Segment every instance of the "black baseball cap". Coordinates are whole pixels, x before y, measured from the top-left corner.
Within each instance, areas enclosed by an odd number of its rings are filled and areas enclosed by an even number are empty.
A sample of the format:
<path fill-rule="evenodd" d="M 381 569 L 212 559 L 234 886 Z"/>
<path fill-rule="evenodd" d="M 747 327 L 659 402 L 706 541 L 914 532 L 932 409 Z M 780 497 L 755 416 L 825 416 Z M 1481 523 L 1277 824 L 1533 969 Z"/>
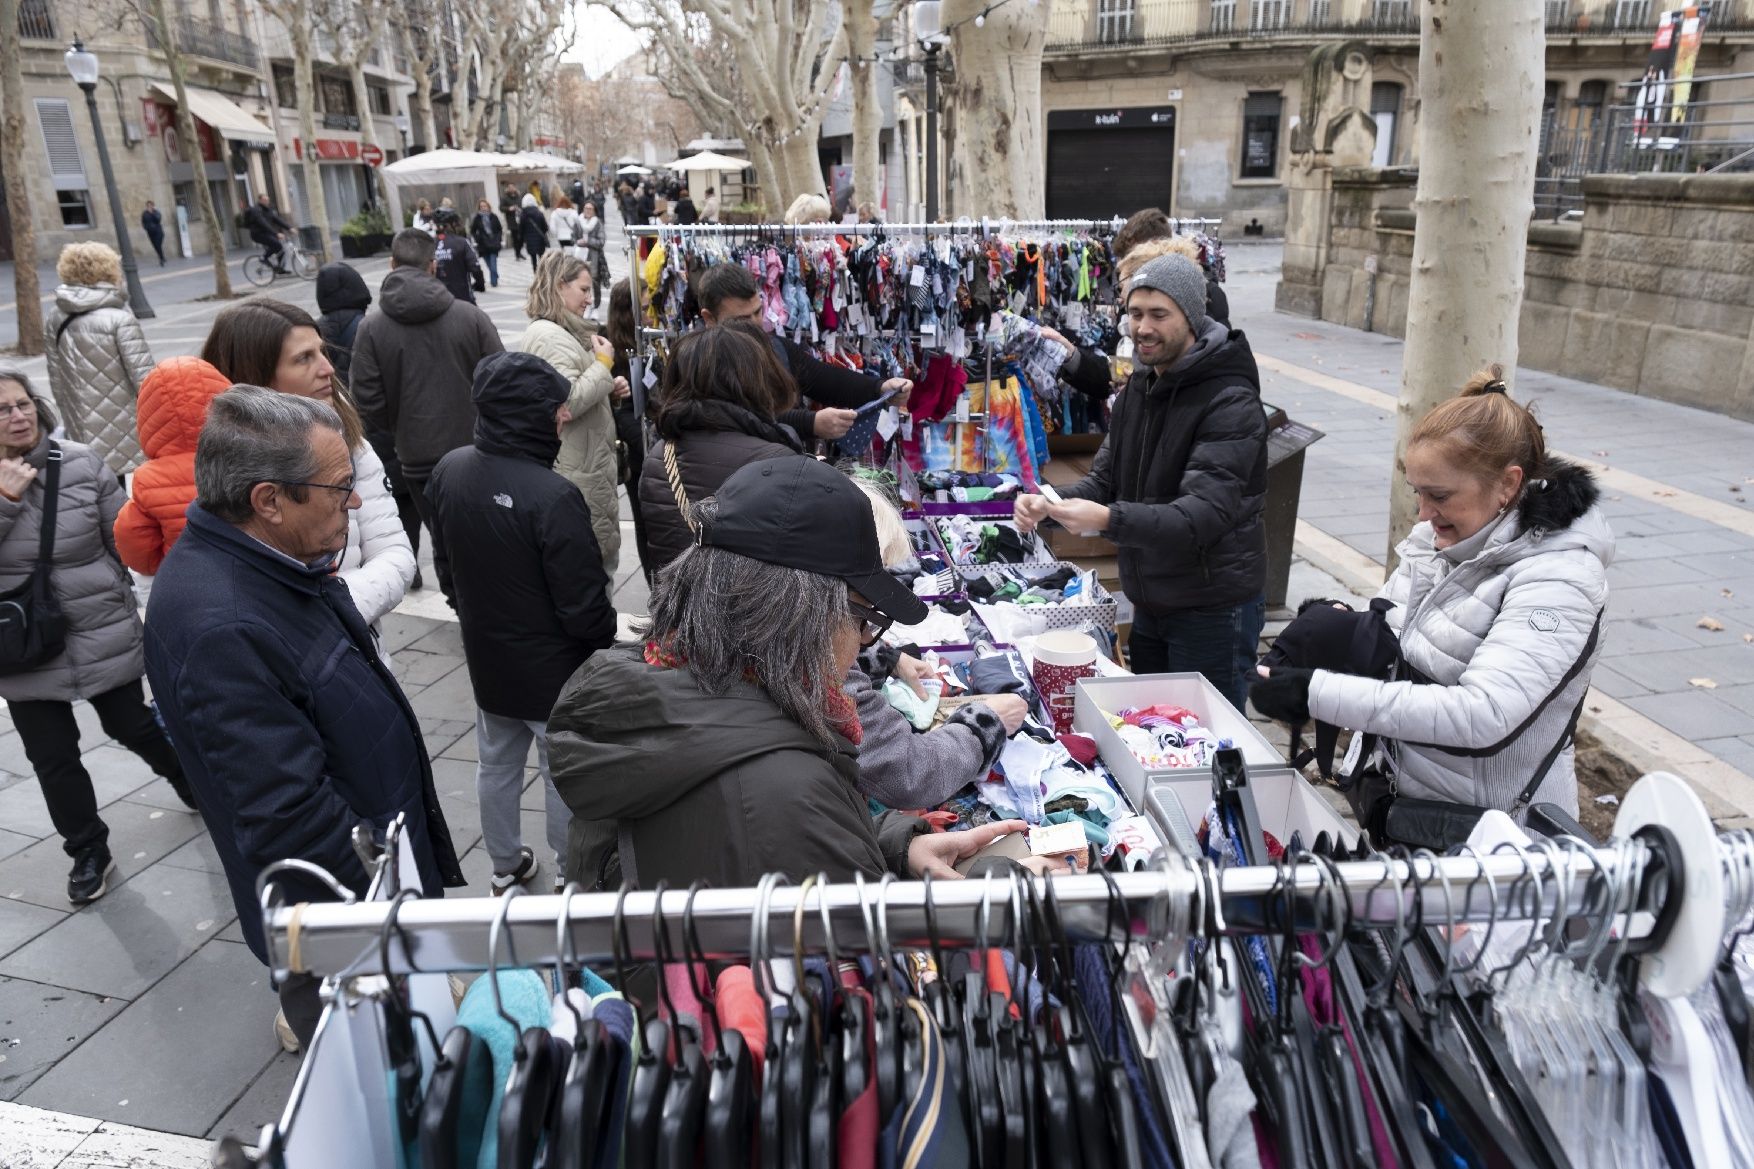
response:
<path fill-rule="evenodd" d="M 927 606 L 883 567 L 871 500 L 846 475 L 815 459 L 802 455 L 763 460 L 744 466 L 731 475 L 716 492 L 717 516 L 698 535 L 699 542 L 768 563 L 838 578 L 858 591 L 874 608 L 901 624 L 917 624 L 927 616 Z"/>

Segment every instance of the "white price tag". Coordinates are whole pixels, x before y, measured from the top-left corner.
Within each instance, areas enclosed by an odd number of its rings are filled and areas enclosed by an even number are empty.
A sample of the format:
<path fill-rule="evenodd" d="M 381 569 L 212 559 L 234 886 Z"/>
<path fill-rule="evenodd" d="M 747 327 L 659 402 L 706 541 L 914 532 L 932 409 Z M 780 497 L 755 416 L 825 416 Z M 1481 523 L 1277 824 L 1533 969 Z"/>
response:
<path fill-rule="evenodd" d="M 911 414 L 903 418 L 901 424 L 901 433 L 904 440 L 912 440 L 914 437 L 914 420 Z"/>
<path fill-rule="evenodd" d="M 920 324 L 919 329 L 922 337 L 935 337 L 937 332 L 937 327 L 935 321 L 925 321 Z"/>
<path fill-rule="evenodd" d="M 658 383 L 658 377 L 652 367 L 648 364 L 643 379 L 643 384 L 648 389 L 655 387 Z"/>
<path fill-rule="evenodd" d="M 876 428 L 878 433 L 886 442 L 894 436 L 900 426 L 900 420 L 899 411 L 893 406 L 882 411 L 879 417 Z"/>
<path fill-rule="evenodd" d="M 970 421 L 970 404 L 968 396 L 965 392 L 956 400 L 955 421 L 959 423 L 966 423 Z"/>
<path fill-rule="evenodd" d="M 848 307 L 848 320 L 854 328 L 860 327 L 864 323 L 865 315 L 861 305 L 855 302 Z"/>
<path fill-rule="evenodd" d="M 923 287 L 926 274 L 926 268 L 922 265 L 916 265 L 910 270 L 909 281 L 910 285 L 914 287 Z"/>

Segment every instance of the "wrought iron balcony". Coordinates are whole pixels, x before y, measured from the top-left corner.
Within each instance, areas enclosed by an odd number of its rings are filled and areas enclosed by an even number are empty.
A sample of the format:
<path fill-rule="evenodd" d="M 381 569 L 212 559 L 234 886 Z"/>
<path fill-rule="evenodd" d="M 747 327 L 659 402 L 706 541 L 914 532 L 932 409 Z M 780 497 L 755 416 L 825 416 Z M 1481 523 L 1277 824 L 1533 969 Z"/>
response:
<path fill-rule="evenodd" d="M 259 57 L 257 48 L 249 38 L 213 23 L 183 16 L 175 21 L 176 43 L 181 53 L 229 63 L 253 70 L 258 67 Z M 162 50 L 163 46 L 156 24 L 150 20 L 145 22 L 150 47 Z"/>
<path fill-rule="evenodd" d="M 360 119 L 356 115 L 332 113 L 324 113 L 322 117 L 322 125 L 329 129 L 356 131 L 360 129 Z"/>

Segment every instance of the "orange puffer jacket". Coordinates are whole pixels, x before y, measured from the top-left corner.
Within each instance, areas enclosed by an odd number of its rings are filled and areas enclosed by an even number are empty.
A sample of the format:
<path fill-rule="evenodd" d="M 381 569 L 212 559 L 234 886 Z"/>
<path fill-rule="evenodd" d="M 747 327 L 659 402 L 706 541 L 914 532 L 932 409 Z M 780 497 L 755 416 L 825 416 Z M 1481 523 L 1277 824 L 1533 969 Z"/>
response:
<path fill-rule="evenodd" d="M 184 528 L 186 509 L 196 496 L 194 473 L 196 445 L 212 398 L 230 388 L 230 381 L 212 365 L 195 357 L 178 357 L 159 362 L 141 383 L 137 409 L 137 429 L 142 449 L 148 460 L 134 473 L 131 498 L 115 520 L 114 539 L 122 560 L 130 569 L 153 576 Z"/>

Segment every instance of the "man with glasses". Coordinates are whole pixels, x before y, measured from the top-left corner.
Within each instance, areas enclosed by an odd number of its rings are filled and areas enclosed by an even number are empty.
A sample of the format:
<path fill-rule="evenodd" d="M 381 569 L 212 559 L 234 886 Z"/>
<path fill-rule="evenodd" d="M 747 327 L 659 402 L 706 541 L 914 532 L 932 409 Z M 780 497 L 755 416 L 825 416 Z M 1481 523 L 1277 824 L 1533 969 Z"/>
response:
<path fill-rule="evenodd" d="M 416 863 L 415 877 L 428 898 L 465 883 L 441 809 L 417 719 L 335 569 L 347 542 L 349 512 L 360 506 L 340 419 L 324 401 L 240 385 L 213 399 L 195 454 L 196 497 L 183 535 L 167 556 L 154 584 L 146 619 L 146 673 L 228 878 L 246 943 L 266 962 L 254 881 L 266 864 L 291 857 L 315 863 L 360 895 L 370 878 L 353 841 L 359 828 L 381 841 L 385 827 L 401 815 Z M 278 988 L 283 1011 L 275 1026 L 287 1051 L 309 1044 L 321 1009 L 316 979 L 296 974 Z M 289 902 L 333 898 L 320 883 L 281 877 Z"/>

